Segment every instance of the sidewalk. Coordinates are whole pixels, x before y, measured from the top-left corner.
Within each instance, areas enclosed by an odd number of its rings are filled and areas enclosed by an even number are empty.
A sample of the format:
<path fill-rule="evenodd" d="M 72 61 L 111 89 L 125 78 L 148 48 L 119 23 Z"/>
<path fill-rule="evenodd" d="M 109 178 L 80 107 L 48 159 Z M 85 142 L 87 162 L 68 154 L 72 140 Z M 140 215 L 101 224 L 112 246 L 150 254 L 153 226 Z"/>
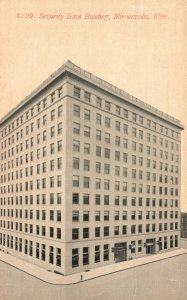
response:
<path fill-rule="evenodd" d="M 59 275 L 48 271 L 37 266 L 24 261 L 3 252 L 0 252 L 0 260 L 24 272 L 41 280 L 50 284 L 59 285 L 68 285 L 75 284 L 80 282 L 85 281 L 99 277 L 126 270 L 132 268 L 151 263 L 166 259 L 180 255 L 187 254 L 187 249 L 182 248 L 180 249 L 164 253 L 152 255 L 128 261 L 118 263 L 106 266 L 93 269 L 88 272 L 83 272 L 70 275 L 66 276 Z M 82 275 L 82 280 L 80 279 Z"/>

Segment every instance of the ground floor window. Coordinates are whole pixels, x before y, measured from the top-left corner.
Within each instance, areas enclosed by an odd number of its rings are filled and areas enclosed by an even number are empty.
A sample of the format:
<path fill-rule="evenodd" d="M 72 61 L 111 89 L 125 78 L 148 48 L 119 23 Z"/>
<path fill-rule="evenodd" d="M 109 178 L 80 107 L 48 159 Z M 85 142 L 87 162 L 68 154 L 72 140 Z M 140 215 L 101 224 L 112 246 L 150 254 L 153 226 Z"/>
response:
<path fill-rule="evenodd" d="M 175 235 L 175 247 L 178 247 L 178 237 L 179 236 Z"/>
<path fill-rule="evenodd" d="M 56 248 L 56 265 L 60 267 L 61 267 L 61 249 L 60 248 Z"/>
<path fill-rule="evenodd" d="M 164 237 L 164 249 L 167 249 L 167 237 Z"/>
<path fill-rule="evenodd" d="M 110 260 L 109 259 L 109 245 L 107 244 L 104 245 L 104 250 L 103 257 L 104 261 Z"/>
<path fill-rule="evenodd" d="M 72 249 L 72 268 L 80 266 L 79 265 L 79 250 L 77 247 L 76 249 Z"/>
<path fill-rule="evenodd" d="M 83 265 L 88 265 L 89 263 L 89 247 L 84 247 L 83 250 Z"/>
<path fill-rule="evenodd" d="M 98 245 L 96 246 L 95 247 L 95 263 L 100 262 L 100 246 Z"/>

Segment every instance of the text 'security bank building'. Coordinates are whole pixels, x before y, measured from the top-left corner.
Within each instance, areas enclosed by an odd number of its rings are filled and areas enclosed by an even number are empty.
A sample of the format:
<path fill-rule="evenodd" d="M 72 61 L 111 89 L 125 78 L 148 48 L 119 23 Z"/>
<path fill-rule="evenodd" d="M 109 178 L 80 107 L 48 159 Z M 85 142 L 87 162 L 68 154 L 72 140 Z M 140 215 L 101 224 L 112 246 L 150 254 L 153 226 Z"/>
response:
<path fill-rule="evenodd" d="M 0 181 L 0 249 L 22 259 L 38 265 L 48 270 L 55 270 L 66 275 L 114 263 L 174 249 L 180 247 L 180 154 L 181 148 L 180 133 L 184 128 L 178 120 L 154 108 L 68 61 L 0 121 Z"/>

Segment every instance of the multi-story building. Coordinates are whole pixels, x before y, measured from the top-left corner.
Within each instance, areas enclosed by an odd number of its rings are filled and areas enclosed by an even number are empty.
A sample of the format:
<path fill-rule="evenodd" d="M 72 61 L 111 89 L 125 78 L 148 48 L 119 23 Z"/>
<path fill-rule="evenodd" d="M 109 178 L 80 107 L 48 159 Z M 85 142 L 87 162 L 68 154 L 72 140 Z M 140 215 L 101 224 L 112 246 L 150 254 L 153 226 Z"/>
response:
<path fill-rule="evenodd" d="M 1 151 L 0 176 L 1 183 L 0 208 L 0 249 L 22 259 L 38 265 L 48 270 L 55 270 L 66 275 L 114 263 L 174 249 L 180 247 L 180 157 L 181 141 L 180 134 L 183 127 L 178 120 L 158 110 L 75 65 L 68 61 L 11 111 L 0 122 L 0 147 Z"/>
<path fill-rule="evenodd" d="M 181 238 L 187 238 L 187 212 L 181 212 Z"/>

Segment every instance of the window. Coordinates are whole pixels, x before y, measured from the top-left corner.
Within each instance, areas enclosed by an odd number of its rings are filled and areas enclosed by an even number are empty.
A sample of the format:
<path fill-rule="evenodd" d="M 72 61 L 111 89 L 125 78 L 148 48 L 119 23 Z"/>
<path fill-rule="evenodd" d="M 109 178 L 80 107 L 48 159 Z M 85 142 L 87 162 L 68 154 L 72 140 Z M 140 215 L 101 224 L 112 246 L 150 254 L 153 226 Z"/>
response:
<path fill-rule="evenodd" d="M 89 171 L 90 169 L 90 161 L 88 160 L 84 160 L 84 169 L 85 171 Z"/>
<path fill-rule="evenodd" d="M 96 105 L 99 107 L 103 106 L 102 105 L 102 99 L 99 97 L 97 97 L 96 100 Z"/>
<path fill-rule="evenodd" d="M 121 122 L 117 121 L 115 123 L 115 129 L 118 131 L 120 131 L 120 123 Z"/>
<path fill-rule="evenodd" d="M 147 120 L 147 127 L 150 128 L 151 126 L 151 122 L 148 118 Z"/>
<path fill-rule="evenodd" d="M 88 222 L 89 220 L 89 211 L 83 211 L 83 221 L 84 221 Z"/>
<path fill-rule="evenodd" d="M 89 238 L 89 228 L 83 228 L 83 239 L 88 238 Z"/>
<path fill-rule="evenodd" d="M 86 154 L 90 154 L 90 144 L 86 143 L 84 143 L 84 153 Z"/>
<path fill-rule="evenodd" d="M 58 117 L 62 117 L 62 106 L 61 104 L 58 108 Z M 59 95 L 59 97 L 60 97 L 60 96 Z"/>
<path fill-rule="evenodd" d="M 89 188 L 90 182 L 89 183 L 90 179 L 89 177 L 84 177 L 83 180 L 83 187 L 85 188 Z"/>
<path fill-rule="evenodd" d="M 104 211 L 104 221 L 109 221 L 109 211 Z"/>
<path fill-rule="evenodd" d="M 62 123 L 59 123 L 58 126 L 58 133 L 59 135 L 62 134 Z"/>
<path fill-rule="evenodd" d="M 72 198 L 72 203 L 75 204 L 79 204 L 79 194 L 77 193 L 73 193 Z"/>
<path fill-rule="evenodd" d="M 109 245 L 107 244 L 104 245 L 103 257 L 104 261 L 108 261 L 109 259 Z"/>
<path fill-rule="evenodd" d="M 150 224 L 146 224 L 146 231 L 147 233 L 150 232 Z"/>
<path fill-rule="evenodd" d="M 115 159 L 116 161 L 120 161 L 120 151 L 115 151 Z"/>
<path fill-rule="evenodd" d="M 120 107 L 116 105 L 115 110 L 116 114 L 119 115 L 120 115 Z"/>
<path fill-rule="evenodd" d="M 62 176 L 60 175 L 58 176 L 57 177 L 57 187 L 61 187 L 62 185 Z"/>
<path fill-rule="evenodd" d="M 51 121 L 54 121 L 55 117 L 55 110 L 52 110 L 51 113 Z"/>
<path fill-rule="evenodd" d="M 101 163 L 100 162 L 96 162 L 96 173 L 101 173 Z"/>
<path fill-rule="evenodd" d="M 120 138 L 121 137 L 117 136 L 115 138 L 115 144 L 116 146 L 120 146 Z"/>
<path fill-rule="evenodd" d="M 135 220 L 136 218 L 136 211 L 132 211 L 131 214 L 131 220 Z"/>
<path fill-rule="evenodd" d="M 89 247 L 83 247 L 83 265 L 88 265 L 89 263 Z"/>
<path fill-rule="evenodd" d="M 106 101 L 105 102 L 105 109 L 106 111 L 110 111 L 110 102 Z"/>
<path fill-rule="evenodd" d="M 137 121 L 137 114 L 132 112 L 132 121 L 135 122 Z"/>
<path fill-rule="evenodd" d="M 73 187 L 79 187 L 79 176 L 75 175 L 73 175 Z"/>
<path fill-rule="evenodd" d="M 59 210 L 57 210 L 57 222 L 61 222 L 61 211 Z"/>
<path fill-rule="evenodd" d="M 132 150 L 135 151 L 136 151 L 136 142 L 132 141 Z"/>
<path fill-rule="evenodd" d="M 100 141 L 101 139 L 101 130 L 96 130 L 96 139 Z"/>
<path fill-rule="evenodd" d="M 136 225 L 131 225 L 131 234 L 135 234 L 136 232 Z"/>
<path fill-rule="evenodd" d="M 118 221 L 119 219 L 119 211 L 115 211 L 114 218 L 115 221 Z"/>
<path fill-rule="evenodd" d="M 109 226 L 104 226 L 104 236 L 109 236 Z"/>
<path fill-rule="evenodd" d="M 52 227 L 50 227 L 50 231 L 49 234 L 50 232 L 50 237 L 53 238 L 54 236 L 54 228 Z"/>
<path fill-rule="evenodd" d="M 86 126 L 84 126 L 84 136 L 86 137 L 90 137 L 90 127 Z"/>
<path fill-rule="evenodd" d="M 80 88 L 75 86 L 74 87 L 74 97 L 80 98 Z"/>
<path fill-rule="evenodd" d="M 84 96 L 85 101 L 90 102 L 91 94 L 89 92 L 85 91 Z"/>
<path fill-rule="evenodd" d="M 80 106 L 74 104 L 73 108 L 74 116 L 80 117 Z"/>
<path fill-rule="evenodd" d="M 105 190 L 109 190 L 110 188 L 110 181 L 108 180 L 104 180 L 104 188 Z"/>
<path fill-rule="evenodd" d="M 132 127 L 132 137 L 136 137 L 137 136 L 137 132 L 136 128 Z"/>
<path fill-rule="evenodd" d="M 124 134 L 128 134 L 128 125 L 127 124 L 123 124 L 123 132 Z"/>
<path fill-rule="evenodd" d="M 123 211 L 122 214 L 122 220 L 127 220 L 127 211 Z"/>
<path fill-rule="evenodd" d="M 136 206 L 136 197 L 133 197 L 131 200 L 131 204 L 132 206 Z"/>
<path fill-rule="evenodd" d="M 89 205 L 89 194 L 84 194 L 83 197 L 83 204 L 85 205 Z"/>
<path fill-rule="evenodd" d="M 55 93 L 54 91 L 51 95 L 51 103 L 53 103 L 55 99 Z"/>
<path fill-rule="evenodd" d="M 59 170 L 62 169 L 62 158 L 61 157 L 57 159 L 57 167 Z"/>
<path fill-rule="evenodd" d="M 79 123 L 75 123 L 74 121 L 73 126 L 73 133 L 78 134 L 80 134 L 80 124 Z"/>
<path fill-rule="evenodd" d="M 105 143 L 110 143 L 110 134 L 105 132 Z"/>
<path fill-rule="evenodd" d="M 106 117 L 105 118 L 105 127 L 110 128 L 110 118 Z"/>
<path fill-rule="evenodd" d="M 72 268 L 80 266 L 79 265 L 79 250 L 77 247 L 76 249 L 72 249 Z"/>
<path fill-rule="evenodd" d="M 74 140 L 73 141 L 73 151 L 76 152 L 80 152 L 80 141 Z"/>
<path fill-rule="evenodd" d="M 119 226 L 114 226 L 114 235 L 119 235 Z"/>
<path fill-rule="evenodd" d="M 96 194 L 95 197 L 95 203 L 96 205 L 100 205 L 100 195 Z"/>
<path fill-rule="evenodd" d="M 95 237 L 100 237 L 100 227 L 96 227 L 95 230 Z"/>
<path fill-rule="evenodd" d="M 95 221 L 100 221 L 100 211 L 95 211 Z"/>
<path fill-rule="evenodd" d="M 99 246 L 95 246 L 95 263 L 100 262 L 100 246 L 98 245 Z"/>
<path fill-rule="evenodd" d="M 62 141 L 58 141 L 57 144 L 58 153 L 59 152 L 63 151 L 62 150 Z"/>
<path fill-rule="evenodd" d="M 101 179 L 100 178 L 96 178 L 95 181 L 95 186 L 96 190 L 100 190 L 101 186 Z"/>
<path fill-rule="evenodd" d="M 140 116 L 139 114 L 139 122 L 142 126 L 143 124 L 143 116 Z"/>
<path fill-rule="evenodd" d="M 50 171 L 54 171 L 55 165 L 54 164 L 54 160 L 51 160 L 50 163 Z"/>
<path fill-rule="evenodd" d="M 55 127 L 53 127 L 55 126 L 51 127 L 51 134 L 50 135 L 52 139 L 55 135 Z"/>
<path fill-rule="evenodd" d="M 79 158 L 75 158 L 74 156 L 73 161 L 73 169 L 79 169 Z"/>
<path fill-rule="evenodd" d="M 101 125 L 101 115 L 97 113 L 96 116 L 96 123 L 100 125 Z"/>
<path fill-rule="evenodd" d="M 72 228 L 72 240 L 76 240 L 79 239 L 79 229 L 78 228 L 74 228 L 73 230 Z"/>
<path fill-rule="evenodd" d="M 62 194 L 61 193 L 57 193 L 57 204 L 61 204 L 62 202 Z"/>
<path fill-rule="evenodd" d="M 109 160 L 110 156 L 110 149 L 105 148 L 105 158 L 108 158 Z"/>

